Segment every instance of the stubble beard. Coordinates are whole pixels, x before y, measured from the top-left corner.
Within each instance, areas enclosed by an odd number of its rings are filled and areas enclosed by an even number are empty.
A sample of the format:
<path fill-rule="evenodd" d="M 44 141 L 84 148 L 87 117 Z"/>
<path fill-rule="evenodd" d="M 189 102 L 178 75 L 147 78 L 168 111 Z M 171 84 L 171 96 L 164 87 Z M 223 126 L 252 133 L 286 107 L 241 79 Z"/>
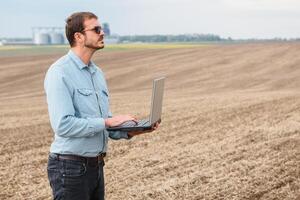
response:
<path fill-rule="evenodd" d="M 85 43 L 84 46 L 85 47 L 95 50 L 99 50 L 104 48 L 104 45 L 100 46 L 87 43 Z"/>

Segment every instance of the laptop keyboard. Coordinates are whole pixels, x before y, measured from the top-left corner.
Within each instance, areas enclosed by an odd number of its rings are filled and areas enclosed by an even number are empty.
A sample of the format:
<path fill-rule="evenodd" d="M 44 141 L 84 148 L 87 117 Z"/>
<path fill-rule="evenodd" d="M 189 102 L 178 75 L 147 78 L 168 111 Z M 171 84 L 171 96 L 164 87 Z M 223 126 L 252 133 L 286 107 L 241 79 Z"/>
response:
<path fill-rule="evenodd" d="M 147 119 L 141 119 L 143 120 L 138 120 L 138 123 L 137 123 L 133 121 L 127 121 L 120 125 L 123 127 L 130 127 L 141 126 L 145 125 L 150 121 Z"/>

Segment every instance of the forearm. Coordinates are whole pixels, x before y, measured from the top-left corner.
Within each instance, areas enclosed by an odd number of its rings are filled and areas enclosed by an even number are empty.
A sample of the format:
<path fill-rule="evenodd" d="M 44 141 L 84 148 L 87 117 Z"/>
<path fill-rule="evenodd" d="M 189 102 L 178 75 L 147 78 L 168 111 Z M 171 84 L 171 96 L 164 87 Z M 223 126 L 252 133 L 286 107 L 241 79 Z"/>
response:
<path fill-rule="evenodd" d="M 93 136 L 98 133 L 102 132 L 105 129 L 104 120 L 103 118 L 86 118 L 88 119 L 82 118 L 78 118 L 74 116 L 68 115 L 70 116 L 65 116 L 60 119 L 62 120 L 53 120 L 51 124 L 54 131 L 58 136 L 65 137 L 89 137 Z"/>

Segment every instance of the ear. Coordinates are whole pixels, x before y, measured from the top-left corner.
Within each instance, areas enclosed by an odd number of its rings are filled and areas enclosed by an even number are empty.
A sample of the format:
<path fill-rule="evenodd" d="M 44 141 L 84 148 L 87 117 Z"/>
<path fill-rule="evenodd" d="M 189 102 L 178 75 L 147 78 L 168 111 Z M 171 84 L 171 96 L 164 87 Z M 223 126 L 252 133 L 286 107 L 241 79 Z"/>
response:
<path fill-rule="evenodd" d="M 82 33 L 78 32 L 77 31 L 74 35 L 75 42 L 80 44 L 81 43 L 83 42 L 84 37 Z"/>

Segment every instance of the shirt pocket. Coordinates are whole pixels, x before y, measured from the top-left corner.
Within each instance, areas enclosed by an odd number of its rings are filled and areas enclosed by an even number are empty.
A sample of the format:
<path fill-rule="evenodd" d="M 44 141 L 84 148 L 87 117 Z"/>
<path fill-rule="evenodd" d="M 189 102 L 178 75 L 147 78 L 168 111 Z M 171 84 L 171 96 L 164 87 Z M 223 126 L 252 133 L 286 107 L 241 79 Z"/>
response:
<path fill-rule="evenodd" d="M 77 89 L 80 94 L 85 96 L 89 96 L 93 94 L 93 91 L 91 89 L 83 88 L 79 88 L 81 89 Z"/>
<path fill-rule="evenodd" d="M 96 98 L 94 90 L 87 88 L 79 88 L 75 90 L 77 94 L 75 100 L 77 107 L 77 109 L 82 117 L 89 117 L 97 115 L 99 112 L 98 104 Z"/>

